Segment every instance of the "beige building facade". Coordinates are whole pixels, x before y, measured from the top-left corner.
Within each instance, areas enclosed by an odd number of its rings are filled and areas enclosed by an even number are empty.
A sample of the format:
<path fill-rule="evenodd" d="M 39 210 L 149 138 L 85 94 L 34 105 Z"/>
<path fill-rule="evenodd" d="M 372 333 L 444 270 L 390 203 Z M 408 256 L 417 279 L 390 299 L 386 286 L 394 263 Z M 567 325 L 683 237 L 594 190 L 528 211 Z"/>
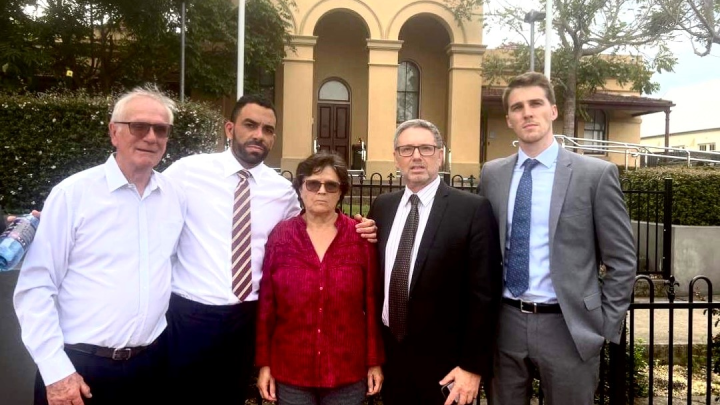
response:
<path fill-rule="evenodd" d="M 276 72 L 274 100 L 277 108 L 279 137 L 267 161 L 269 165 L 294 172 L 298 163 L 317 150 L 333 150 L 345 158 L 352 169 L 364 169 L 366 174 L 379 173 L 384 177 L 396 171 L 393 155 L 393 136 L 397 124 L 411 118 L 426 119 L 438 125 L 445 142 L 445 170 L 464 177 L 478 176 L 482 162 L 515 153 L 514 134 L 507 126 L 500 102 L 501 88 L 484 87 L 481 67 L 486 48 L 482 43 L 482 9 L 478 8 L 471 21 L 458 22 L 444 0 L 296 0 L 292 21 L 292 41 L 282 65 Z M 585 118 L 579 116 L 577 137 L 640 143 L 640 115 L 647 112 L 646 100 L 609 82 L 604 97 L 579 101 L 591 113 Z M 597 157 L 621 163 L 624 157 L 593 153 Z M 556 132 L 562 128 L 561 118 L 554 125 Z M 632 107 L 639 99 L 642 105 L 638 108 Z M 661 111 L 656 105 L 652 111 Z"/>
<path fill-rule="evenodd" d="M 709 128 L 699 130 L 677 133 L 671 133 L 669 136 L 669 147 L 673 148 L 684 149 L 706 152 L 714 152 L 720 150 L 720 128 Z M 642 138 L 641 143 L 650 147 L 663 147 L 665 144 L 665 136 L 661 134 L 648 136 Z"/>
<path fill-rule="evenodd" d="M 438 125 L 446 143 L 447 164 L 454 174 L 477 175 L 480 165 L 481 58 L 485 48 L 482 44 L 482 26 L 478 18 L 459 24 L 444 1 L 375 0 L 296 0 L 292 23 L 292 47 L 288 47 L 286 57 L 276 76 L 275 99 L 281 136 L 268 161 L 293 172 L 298 163 L 317 149 L 333 150 L 346 158 L 352 167 L 360 167 L 358 148 L 363 146 L 365 161 L 361 166 L 369 173 L 395 173 L 393 157 L 393 135 L 398 122 L 417 117 L 429 120 Z"/>

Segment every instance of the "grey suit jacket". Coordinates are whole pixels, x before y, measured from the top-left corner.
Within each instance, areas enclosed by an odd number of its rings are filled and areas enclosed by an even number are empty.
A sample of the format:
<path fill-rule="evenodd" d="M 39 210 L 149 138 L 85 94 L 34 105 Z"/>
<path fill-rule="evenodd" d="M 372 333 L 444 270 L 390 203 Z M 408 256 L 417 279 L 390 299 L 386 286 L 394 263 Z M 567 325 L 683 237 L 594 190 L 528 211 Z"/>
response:
<path fill-rule="evenodd" d="M 549 221 L 549 258 L 551 278 L 563 314 L 580 356 L 585 360 L 598 354 L 605 340 L 619 344 L 625 314 L 629 305 L 636 269 L 635 247 L 629 219 L 618 177 L 617 166 L 599 159 L 582 156 L 559 148 L 551 199 Z M 483 166 L 478 192 L 489 199 L 499 224 L 500 242 L 504 245 L 506 236 L 508 199 L 513 170 L 518 159 L 516 155 L 491 161 Z M 606 274 L 600 279 L 599 264 L 605 264 Z"/>

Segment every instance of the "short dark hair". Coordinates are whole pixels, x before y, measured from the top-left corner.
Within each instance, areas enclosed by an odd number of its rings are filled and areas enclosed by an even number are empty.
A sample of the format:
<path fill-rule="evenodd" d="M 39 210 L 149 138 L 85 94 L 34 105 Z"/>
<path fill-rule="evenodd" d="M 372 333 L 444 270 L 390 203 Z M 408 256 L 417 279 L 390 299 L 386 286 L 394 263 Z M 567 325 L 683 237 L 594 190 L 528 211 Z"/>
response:
<path fill-rule="evenodd" d="M 334 152 L 320 151 L 310 156 L 298 164 L 295 177 L 293 180 L 293 186 L 301 203 L 300 196 L 300 190 L 306 178 L 313 174 L 318 173 L 327 167 L 331 167 L 335 172 L 339 179 L 340 185 L 340 195 L 339 202 L 340 204 L 347 193 L 349 189 L 349 178 L 347 166 L 343 158 Z"/>
<path fill-rule="evenodd" d="M 259 95 L 250 94 L 252 95 L 245 95 L 238 99 L 234 106 L 230 116 L 230 120 L 234 124 L 243 107 L 249 104 L 256 104 L 262 107 L 267 108 L 272 110 L 276 119 L 277 117 L 276 110 L 274 104 L 269 100 Z"/>
<path fill-rule="evenodd" d="M 537 72 L 527 72 L 511 79 L 503 93 L 502 100 L 503 107 L 506 114 L 509 112 L 509 98 L 510 94 L 513 90 L 518 88 L 533 87 L 537 86 L 544 90 L 546 98 L 553 105 L 557 104 L 554 91 L 552 84 L 546 76 Z"/>

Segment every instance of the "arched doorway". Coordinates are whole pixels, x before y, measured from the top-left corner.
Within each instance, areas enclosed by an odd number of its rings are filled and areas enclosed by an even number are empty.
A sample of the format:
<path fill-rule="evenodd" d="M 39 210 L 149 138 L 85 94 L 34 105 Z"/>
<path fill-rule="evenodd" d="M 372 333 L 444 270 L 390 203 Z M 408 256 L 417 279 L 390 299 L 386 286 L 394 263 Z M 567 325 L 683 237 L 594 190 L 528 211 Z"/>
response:
<path fill-rule="evenodd" d="M 348 151 L 350 143 L 350 126 L 351 104 L 350 92 L 348 86 L 342 81 L 336 78 L 325 81 L 319 90 L 317 107 L 318 105 L 317 146 L 318 151 L 322 150 L 333 151 L 340 155 L 350 165 Z"/>

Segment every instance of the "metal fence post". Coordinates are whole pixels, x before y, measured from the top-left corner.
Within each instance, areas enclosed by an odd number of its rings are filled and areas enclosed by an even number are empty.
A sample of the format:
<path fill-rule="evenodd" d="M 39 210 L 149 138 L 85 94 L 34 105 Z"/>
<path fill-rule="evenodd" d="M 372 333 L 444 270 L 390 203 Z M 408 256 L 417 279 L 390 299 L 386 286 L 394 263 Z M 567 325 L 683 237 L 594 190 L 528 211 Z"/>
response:
<path fill-rule="evenodd" d="M 672 205 L 673 201 L 672 192 L 673 194 L 672 178 L 664 178 L 664 210 L 663 233 L 663 265 L 662 274 L 664 279 L 668 279 L 672 273 L 671 269 L 672 263 Z"/>
<path fill-rule="evenodd" d="M 620 343 L 616 345 L 612 343 L 608 343 L 609 353 L 609 405 L 625 405 L 627 402 L 627 361 L 626 350 L 627 346 L 626 331 L 626 327 L 623 326 Z"/>

